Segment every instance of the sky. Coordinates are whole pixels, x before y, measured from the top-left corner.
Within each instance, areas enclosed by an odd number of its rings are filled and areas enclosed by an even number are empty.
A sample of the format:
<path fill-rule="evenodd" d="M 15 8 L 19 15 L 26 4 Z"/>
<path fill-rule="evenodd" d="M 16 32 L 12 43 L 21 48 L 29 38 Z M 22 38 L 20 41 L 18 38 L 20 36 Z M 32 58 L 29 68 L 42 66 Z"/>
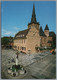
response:
<path fill-rule="evenodd" d="M 33 7 L 33 2 L 35 5 L 35 10 L 37 22 L 41 23 L 40 24 L 41 27 L 42 25 L 43 31 L 44 31 L 46 24 L 48 24 L 49 30 L 50 31 L 54 31 L 56 34 L 56 1 L 2 1 L 1 4 L 1 32 L 2 32 L 1 36 L 10 36 L 14 37 L 16 33 L 20 31 L 28 28 L 28 24 L 31 20 Z"/>

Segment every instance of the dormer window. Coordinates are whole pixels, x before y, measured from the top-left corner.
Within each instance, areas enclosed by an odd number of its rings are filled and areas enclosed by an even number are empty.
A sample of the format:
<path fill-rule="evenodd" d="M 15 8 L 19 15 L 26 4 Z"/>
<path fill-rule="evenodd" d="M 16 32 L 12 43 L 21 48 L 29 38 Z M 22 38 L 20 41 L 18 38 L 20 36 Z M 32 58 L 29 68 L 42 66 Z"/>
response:
<path fill-rule="evenodd" d="M 17 35 L 16 37 L 18 37 Z"/>
<path fill-rule="evenodd" d="M 21 37 L 21 35 L 18 36 Z"/>
<path fill-rule="evenodd" d="M 19 36 L 20 38 L 20 35 Z"/>
<path fill-rule="evenodd" d="M 24 35 L 23 36 L 24 38 Z"/>
<path fill-rule="evenodd" d="M 21 36 L 22 38 L 22 35 Z"/>

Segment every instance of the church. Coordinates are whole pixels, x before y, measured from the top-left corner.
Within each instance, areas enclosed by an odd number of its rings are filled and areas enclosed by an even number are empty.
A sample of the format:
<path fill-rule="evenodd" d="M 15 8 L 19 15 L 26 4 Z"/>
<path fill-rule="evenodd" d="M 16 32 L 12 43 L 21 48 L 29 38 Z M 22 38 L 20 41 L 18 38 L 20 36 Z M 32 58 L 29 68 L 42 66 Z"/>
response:
<path fill-rule="evenodd" d="M 21 31 L 20 31 L 17 33 L 16 34 L 14 38 L 14 49 L 18 50 L 19 51 L 25 52 L 26 53 L 30 53 L 28 52 L 32 53 L 36 53 L 37 52 L 36 47 L 40 48 L 41 47 L 51 47 L 52 37 L 52 32 L 54 31 L 50 32 L 49 33 L 49 28 L 47 24 L 46 25 L 44 30 L 43 32 L 42 26 L 41 28 L 39 22 L 37 22 L 36 17 L 35 10 L 35 6 L 33 3 L 33 8 L 32 15 L 30 23 L 28 23 L 28 29 Z"/>

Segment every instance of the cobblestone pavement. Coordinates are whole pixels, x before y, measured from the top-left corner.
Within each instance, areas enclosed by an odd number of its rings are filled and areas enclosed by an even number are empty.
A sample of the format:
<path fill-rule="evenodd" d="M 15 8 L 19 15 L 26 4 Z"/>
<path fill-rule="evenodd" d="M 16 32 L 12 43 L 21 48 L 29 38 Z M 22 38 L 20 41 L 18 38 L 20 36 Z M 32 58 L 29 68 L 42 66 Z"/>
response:
<path fill-rule="evenodd" d="M 23 76 L 22 74 L 21 78 L 26 79 L 55 79 L 56 77 L 56 55 L 52 55 L 51 53 L 47 51 L 47 52 L 42 53 L 32 54 L 28 55 L 30 54 L 25 54 L 21 53 L 20 52 L 19 57 L 18 61 L 19 59 L 19 64 L 23 65 L 28 72 L 27 75 Z M 8 49 L 3 49 L 2 52 L 2 69 L 1 74 L 2 78 L 5 78 L 3 79 L 8 78 L 10 78 L 5 75 L 9 74 L 7 72 L 7 68 L 12 66 L 12 65 L 16 63 L 14 62 L 12 62 L 12 60 L 13 58 L 15 62 L 16 56 L 15 52 L 16 53 L 17 52 L 11 49 L 6 50 Z M 20 77 L 15 77 L 18 78 Z"/>

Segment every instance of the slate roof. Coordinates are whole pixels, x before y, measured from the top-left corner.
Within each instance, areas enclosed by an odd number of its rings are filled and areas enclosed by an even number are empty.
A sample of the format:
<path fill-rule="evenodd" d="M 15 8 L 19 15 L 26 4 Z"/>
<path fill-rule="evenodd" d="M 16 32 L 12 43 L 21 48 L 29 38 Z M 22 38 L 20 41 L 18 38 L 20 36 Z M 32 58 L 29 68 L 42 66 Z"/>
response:
<path fill-rule="evenodd" d="M 30 28 L 25 30 L 27 30 L 20 31 L 15 35 L 14 39 L 26 39 L 26 36 L 28 33 L 29 32 Z M 43 36 L 46 37 L 46 35 L 44 33 L 42 27 L 41 26 L 39 31 L 40 36 Z M 21 35 L 24 35 L 24 36 L 21 36 Z M 16 36 L 19 36 L 19 37 L 16 37 Z M 20 35 L 20 36 L 19 35 Z"/>
<path fill-rule="evenodd" d="M 29 30 L 30 29 L 25 29 L 27 30 L 20 31 L 15 35 L 14 39 L 25 39 L 27 34 L 28 34 Z M 23 35 L 25 36 L 15 37 L 19 35 Z"/>
<path fill-rule="evenodd" d="M 47 23 L 45 29 L 45 30 L 49 30 Z"/>
<path fill-rule="evenodd" d="M 27 35 L 30 29 L 25 29 L 27 30 L 20 31 L 15 35 L 14 39 L 26 39 L 26 35 Z M 40 36 L 46 37 L 46 35 L 45 35 L 43 30 L 41 26 L 39 32 Z M 52 31 L 53 32 L 49 32 L 49 37 L 52 37 L 57 35 Z M 25 36 L 20 36 L 18 35 L 23 35 Z M 19 36 L 19 37 L 15 37 L 18 36 Z"/>
<path fill-rule="evenodd" d="M 39 32 L 40 36 L 46 36 L 43 31 L 42 27 L 41 26 Z"/>

